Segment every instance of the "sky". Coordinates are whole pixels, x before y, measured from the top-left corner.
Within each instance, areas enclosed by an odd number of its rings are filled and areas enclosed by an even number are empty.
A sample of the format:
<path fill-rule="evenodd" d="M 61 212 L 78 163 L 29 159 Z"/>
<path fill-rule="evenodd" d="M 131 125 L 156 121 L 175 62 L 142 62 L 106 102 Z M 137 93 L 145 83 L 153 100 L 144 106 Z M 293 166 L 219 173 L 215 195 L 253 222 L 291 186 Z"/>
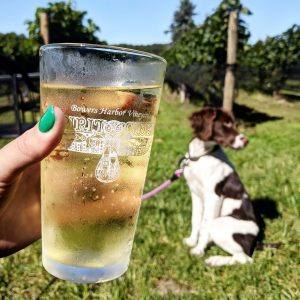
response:
<path fill-rule="evenodd" d="M 169 27 L 172 21 L 173 15 L 179 4 L 179 0 L 77 0 L 73 2 L 76 9 L 87 11 L 87 17 L 92 18 L 101 29 L 101 31 L 98 35 L 100 39 L 105 40 L 110 44 L 116 44 L 123 43 L 139 45 L 141 44 L 164 43 L 170 42 L 170 35 L 164 33 Z M 271 36 L 279 34 L 295 23 L 300 24 L 300 0 L 243 0 L 243 4 L 253 12 L 253 15 L 244 17 L 251 34 L 250 42 L 254 42 L 267 36 Z M 27 34 L 25 20 L 33 19 L 35 9 L 40 6 L 45 6 L 50 1 L 38 0 L 0 0 L 0 32 L 3 33 L 14 31 L 14 32 Z M 194 0 L 193 2 L 196 6 L 196 11 L 195 22 L 200 25 L 206 16 L 213 12 L 214 8 L 220 3 L 220 0 Z"/>

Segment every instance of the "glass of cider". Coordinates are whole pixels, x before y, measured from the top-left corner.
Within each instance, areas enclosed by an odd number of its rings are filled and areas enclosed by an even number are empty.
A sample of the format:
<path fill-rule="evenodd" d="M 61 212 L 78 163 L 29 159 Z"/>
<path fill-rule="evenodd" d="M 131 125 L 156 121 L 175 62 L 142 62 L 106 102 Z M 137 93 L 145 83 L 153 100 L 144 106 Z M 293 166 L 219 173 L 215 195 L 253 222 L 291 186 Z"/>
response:
<path fill-rule="evenodd" d="M 42 113 L 50 105 L 59 106 L 64 113 L 66 121 L 64 134 L 58 146 L 41 164 L 42 241 L 42 255 L 43 265 L 48 272 L 59 278 L 79 283 L 105 282 L 121 276 L 128 268 L 147 169 L 166 66 L 166 60 L 153 54 L 122 48 L 84 44 L 49 44 L 40 48 L 40 75 L 41 107 Z"/>

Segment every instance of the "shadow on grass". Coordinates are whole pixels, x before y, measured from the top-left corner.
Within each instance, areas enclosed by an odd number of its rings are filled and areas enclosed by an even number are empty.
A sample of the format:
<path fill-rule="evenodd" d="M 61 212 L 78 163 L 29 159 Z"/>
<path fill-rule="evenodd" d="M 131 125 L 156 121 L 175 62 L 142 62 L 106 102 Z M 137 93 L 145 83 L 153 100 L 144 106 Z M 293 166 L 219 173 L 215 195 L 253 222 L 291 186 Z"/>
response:
<path fill-rule="evenodd" d="M 260 230 L 257 241 L 258 241 L 256 249 L 258 250 L 262 250 L 265 248 L 263 247 L 272 248 L 278 248 L 280 247 L 280 243 L 263 243 L 263 241 L 265 237 L 265 231 L 266 225 L 264 219 L 268 219 L 272 220 L 281 217 L 281 215 L 278 210 L 277 207 L 277 203 L 272 199 L 268 197 L 264 197 L 262 198 L 258 198 L 252 199 L 252 202 L 257 219 Z"/>
<path fill-rule="evenodd" d="M 284 97 L 284 101 L 285 100 L 292 103 L 299 102 L 300 100 L 300 93 L 298 90 L 299 95 L 294 95 L 290 94 L 288 95 L 284 95 L 283 99 Z"/>
<path fill-rule="evenodd" d="M 278 211 L 277 207 L 277 203 L 272 199 L 268 197 L 261 197 L 263 198 L 258 198 L 252 199 L 252 201 L 254 208 L 255 212 L 260 214 L 263 218 L 271 219 L 272 220 L 280 217 L 281 215 Z"/>
<path fill-rule="evenodd" d="M 235 117 L 240 121 L 244 122 L 247 126 L 252 127 L 257 125 L 258 124 L 263 123 L 269 121 L 280 120 L 284 118 L 277 116 L 271 116 L 263 112 L 256 111 L 256 110 L 245 105 L 234 103 L 234 105 L 233 109 Z"/>

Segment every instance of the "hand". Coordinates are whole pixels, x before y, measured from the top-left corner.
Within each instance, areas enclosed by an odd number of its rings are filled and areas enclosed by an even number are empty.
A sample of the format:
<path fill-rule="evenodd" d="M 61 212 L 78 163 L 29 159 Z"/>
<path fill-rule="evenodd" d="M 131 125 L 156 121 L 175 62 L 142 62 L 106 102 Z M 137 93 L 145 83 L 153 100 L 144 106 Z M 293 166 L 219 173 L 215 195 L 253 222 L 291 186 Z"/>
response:
<path fill-rule="evenodd" d="M 37 125 L 22 135 L 5 146 L 0 151 L 0 257 L 9 255 L 25 247 L 40 238 L 41 233 L 40 210 L 40 161 L 48 155 L 56 146 L 60 142 L 64 129 L 64 116 L 62 111 L 58 107 L 49 106 L 47 110 Z"/>

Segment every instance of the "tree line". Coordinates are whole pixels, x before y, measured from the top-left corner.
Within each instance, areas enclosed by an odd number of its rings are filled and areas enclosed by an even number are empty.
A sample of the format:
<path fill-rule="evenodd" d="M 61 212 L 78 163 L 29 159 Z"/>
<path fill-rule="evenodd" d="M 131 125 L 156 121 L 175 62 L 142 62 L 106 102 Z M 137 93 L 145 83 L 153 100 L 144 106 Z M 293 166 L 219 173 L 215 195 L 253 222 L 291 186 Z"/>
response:
<path fill-rule="evenodd" d="M 167 74 L 167 81 L 176 85 L 185 84 L 197 97 L 209 102 L 215 102 L 221 100 L 224 80 L 224 73 L 226 68 L 227 38 L 229 15 L 232 10 L 236 10 L 238 14 L 237 64 L 235 66 L 239 79 L 238 86 L 249 91 L 258 90 L 267 93 L 279 93 L 287 79 L 288 70 L 300 63 L 300 26 L 296 24 L 278 36 L 267 38 L 252 45 L 249 42 L 250 32 L 242 16 L 252 14 L 239 0 L 223 0 L 211 15 L 207 17 L 201 24 L 196 24 L 194 20 L 196 6 L 189 0 L 180 0 L 179 8 L 175 11 L 173 21 L 166 33 L 171 34 L 172 43 L 168 44 L 156 44 L 144 46 L 138 46 L 126 44 L 119 45 L 151 52 L 163 56 L 167 59 L 169 66 Z M 49 29 L 50 42 L 66 42 L 107 43 L 97 37 L 100 29 L 93 20 L 87 18 L 87 12 L 78 10 L 73 5 L 71 1 L 62 2 L 51 2 L 45 7 L 38 7 L 32 20 L 26 21 L 28 36 L 12 33 L 0 34 L 0 73 L 7 73 L 7 67 L 1 60 L 8 57 L 17 62 L 20 67 L 29 72 L 38 71 L 38 49 L 43 43 L 40 32 L 40 21 L 39 16 L 42 11 L 48 14 L 50 24 Z"/>
<path fill-rule="evenodd" d="M 196 25 L 193 20 L 195 8 L 189 0 L 182 0 L 179 9 L 174 15 L 174 22 L 170 27 L 172 34 L 172 43 L 169 49 L 165 53 L 168 62 L 181 68 L 191 75 L 193 82 L 189 82 L 202 96 L 208 102 L 214 102 L 222 100 L 222 90 L 224 79 L 224 74 L 226 67 L 227 45 L 227 37 L 229 18 L 230 12 L 234 10 L 238 12 L 238 30 L 237 53 L 237 62 L 236 68 L 239 87 L 250 91 L 257 90 L 267 93 L 273 93 L 278 94 L 285 84 L 287 77 L 288 71 L 293 67 L 300 63 L 300 26 L 296 24 L 278 36 L 266 38 L 264 41 L 259 41 L 252 45 L 249 42 L 250 33 L 243 18 L 244 15 L 251 15 L 252 13 L 249 9 L 242 5 L 241 0 L 223 0 L 211 15 L 207 17 L 202 24 Z"/>

